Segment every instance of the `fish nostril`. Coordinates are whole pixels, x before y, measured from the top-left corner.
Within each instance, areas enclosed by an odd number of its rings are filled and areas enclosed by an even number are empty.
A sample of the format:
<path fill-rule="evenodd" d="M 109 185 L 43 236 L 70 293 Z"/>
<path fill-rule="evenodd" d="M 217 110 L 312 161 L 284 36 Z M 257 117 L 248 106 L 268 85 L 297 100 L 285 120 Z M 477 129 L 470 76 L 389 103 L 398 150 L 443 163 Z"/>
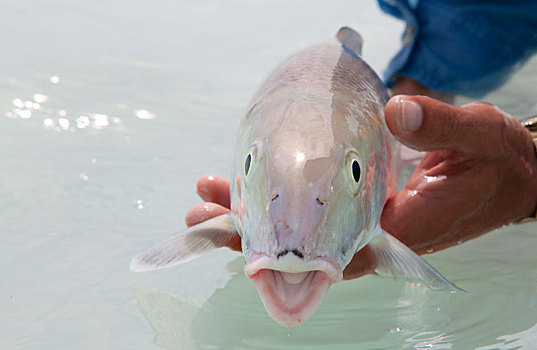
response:
<path fill-rule="evenodd" d="M 320 197 L 316 198 L 317 205 L 318 203 L 320 206 L 324 206 L 324 205 L 326 201 L 326 200 Z"/>
<path fill-rule="evenodd" d="M 278 197 L 279 199 L 279 195 L 278 194 L 274 194 L 272 197 L 271 201 L 275 201 Z"/>
<path fill-rule="evenodd" d="M 293 249 L 292 252 L 293 254 L 302 259 L 304 258 L 304 256 L 301 252 L 296 249 Z"/>
<path fill-rule="evenodd" d="M 291 252 L 292 253 L 296 256 L 300 258 L 300 259 L 304 259 L 304 255 L 297 249 L 295 249 L 291 250 L 287 249 L 277 254 L 277 259 L 279 259 L 281 257 L 286 255 Z"/>
<path fill-rule="evenodd" d="M 277 259 L 278 259 L 283 256 L 287 254 L 288 252 L 288 250 L 284 250 L 286 251 L 283 251 L 277 254 Z"/>

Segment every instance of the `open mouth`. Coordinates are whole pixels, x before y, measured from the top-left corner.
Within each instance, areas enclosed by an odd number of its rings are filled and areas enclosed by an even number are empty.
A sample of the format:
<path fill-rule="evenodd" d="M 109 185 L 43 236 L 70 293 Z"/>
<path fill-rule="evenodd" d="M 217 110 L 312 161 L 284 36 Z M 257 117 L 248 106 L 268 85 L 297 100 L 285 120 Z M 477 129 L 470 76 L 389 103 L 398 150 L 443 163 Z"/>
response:
<path fill-rule="evenodd" d="M 245 274 L 253 280 L 266 310 L 275 321 L 287 327 L 292 327 L 301 324 L 311 316 L 320 304 L 331 284 L 341 280 L 341 269 L 335 264 L 325 259 L 320 258 L 305 262 L 301 259 L 290 255 L 277 259 L 272 258 L 256 253 L 245 266 Z"/>

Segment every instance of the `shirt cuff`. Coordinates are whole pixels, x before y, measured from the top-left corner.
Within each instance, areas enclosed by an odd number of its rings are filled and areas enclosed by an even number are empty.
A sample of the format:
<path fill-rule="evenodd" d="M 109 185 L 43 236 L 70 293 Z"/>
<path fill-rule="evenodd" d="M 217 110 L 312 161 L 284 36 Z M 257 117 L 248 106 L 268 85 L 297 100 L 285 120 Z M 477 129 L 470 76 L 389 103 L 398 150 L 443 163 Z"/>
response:
<path fill-rule="evenodd" d="M 382 10 L 406 22 L 406 27 L 402 38 L 403 46 L 388 65 L 384 75 L 384 83 L 391 88 L 398 76 L 408 77 L 433 90 L 478 97 L 496 88 L 506 81 L 511 73 L 537 51 L 537 1 L 531 0 L 496 1 L 468 0 L 454 0 L 450 1 L 434 0 L 420 1 L 412 0 L 378 0 Z"/>

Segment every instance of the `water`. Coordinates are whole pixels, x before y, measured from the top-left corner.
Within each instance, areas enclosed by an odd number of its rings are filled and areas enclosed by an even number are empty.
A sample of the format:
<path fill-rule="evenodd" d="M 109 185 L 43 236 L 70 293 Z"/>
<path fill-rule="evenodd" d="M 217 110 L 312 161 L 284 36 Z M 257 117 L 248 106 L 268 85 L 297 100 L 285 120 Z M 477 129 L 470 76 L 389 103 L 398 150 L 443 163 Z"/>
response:
<path fill-rule="evenodd" d="M 534 349 L 537 342 L 537 288 L 535 224 L 508 227 L 450 249 L 427 256 L 427 260 L 469 293 L 453 295 L 430 292 L 419 287 L 371 276 L 333 286 L 317 313 L 305 325 L 288 330 L 274 323 L 264 311 L 253 284 L 243 276 L 241 256 L 223 249 L 174 269 L 134 275 L 128 271 L 130 257 L 155 240 L 183 227 L 184 213 L 199 200 L 193 191 L 196 178 L 209 172 L 228 175 L 232 145 L 238 121 L 258 83 L 276 63 L 302 47 L 327 39 L 343 24 L 357 28 L 365 38 L 364 57 L 379 72 L 398 48 L 402 24 L 380 13 L 375 2 L 339 1 L 314 6 L 308 1 L 222 2 L 121 1 L 99 2 L 50 0 L 46 2 L 6 0 L 2 2 L 0 52 L 0 220 L 3 228 L 0 232 L 0 349 L 416 349 Z M 504 87 L 486 98 L 520 118 L 537 113 L 534 88 L 537 84 L 537 60 L 533 60 Z"/>

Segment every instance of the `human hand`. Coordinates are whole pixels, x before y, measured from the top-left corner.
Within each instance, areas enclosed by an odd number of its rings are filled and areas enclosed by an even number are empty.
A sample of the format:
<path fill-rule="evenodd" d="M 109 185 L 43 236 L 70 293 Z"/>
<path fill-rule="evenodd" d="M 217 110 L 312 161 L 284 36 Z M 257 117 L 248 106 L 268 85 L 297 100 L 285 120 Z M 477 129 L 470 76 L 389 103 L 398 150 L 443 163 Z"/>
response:
<path fill-rule="evenodd" d="M 535 214 L 537 194 L 537 159 L 532 139 L 528 131 L 517 121 L 493 105 L 481 102 L 470 103 L 461 107 L 455 107 L 424 96 L 396 96 L 387 103 L 385 113 L 387 123 L 391 131 L 403 144 L 414 149 L 427 152 L 403 189 L 388 201 L 384 209 L 381 220 L 381 226 L 419 254 L 448 247 L 524 217 Z"/>
<path fill-rule="evenodd" d="M 214 175 L 207 175 L 200 178 L 197 183 L 197 194 L 205 201 L 195 206 L 188 211 L 185 218 L 185 222 L 188 227 L 195 225 L 217 216 L 230 212 L 230 188 L 229 181 L 222 177 Z M 229 248 L 236 251 L 241 251 L 241 241 L 238 234 L 236 240 L 230 242 Z"/>

